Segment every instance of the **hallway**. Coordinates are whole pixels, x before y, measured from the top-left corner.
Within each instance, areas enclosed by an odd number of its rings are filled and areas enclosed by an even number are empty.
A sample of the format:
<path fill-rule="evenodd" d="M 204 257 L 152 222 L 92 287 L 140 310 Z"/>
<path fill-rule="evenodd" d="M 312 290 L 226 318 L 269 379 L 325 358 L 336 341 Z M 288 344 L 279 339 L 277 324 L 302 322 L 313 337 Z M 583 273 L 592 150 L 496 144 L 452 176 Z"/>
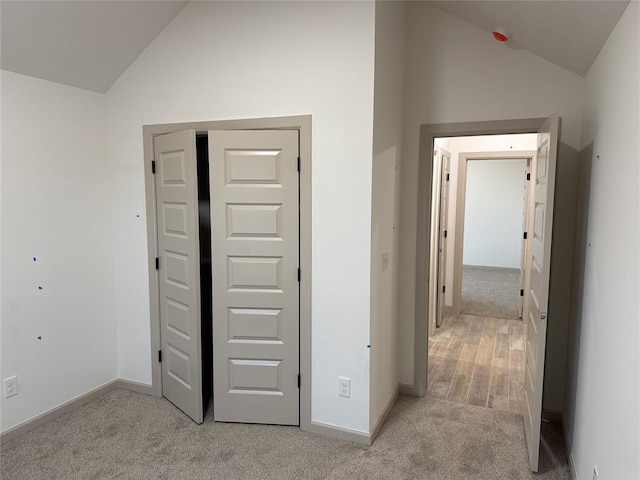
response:
<path fill-rule="evenodd" d="M 427 395 L 431 397 L 522 414 L 524 406 L 525 324 L 520 320 L 514 320 L 466 315 L 462 314 L 458 319 L 448 316 L 443 320 L 442 325 L 429 340 L 429 351 L 427 380 L 428 384 Z"/>

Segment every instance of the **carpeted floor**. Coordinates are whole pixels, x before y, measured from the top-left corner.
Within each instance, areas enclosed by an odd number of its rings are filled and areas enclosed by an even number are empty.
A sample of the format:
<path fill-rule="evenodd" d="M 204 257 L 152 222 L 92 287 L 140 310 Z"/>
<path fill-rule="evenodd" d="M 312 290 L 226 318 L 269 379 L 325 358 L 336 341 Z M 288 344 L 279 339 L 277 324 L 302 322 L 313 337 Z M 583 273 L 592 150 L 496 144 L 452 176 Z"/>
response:
<path fill-rule="evenodd" d="M 2 446 L 1 461 L 2 479 L 80 479 L 84 480 L 121 479 L 327 479 L 335 480 L 374 479 L 445 479 L 496 479 L 570 479 L 561 433 L 557 424 L 544 424 L 540 474 L 534 475 L 529 472 L 522 417 L 509 413 L 429 398 L 400 397 L 374 446 L 367 447 L 306 433 L 295 427 L 287 427 L 213 423 L 210 411 L 203 425 L 198 426 L 166 400 L 122 390 L 116 390 L 88 404 Z"/>
<path fill-rule="evenodd" d="M 518 301 L 520 288 L 519 281 L 519 269 L 493 269 L 484 267 L 480 268 L 469 266 L 463 266 L 461 313 L 479 316 L 518 319 Z"/>

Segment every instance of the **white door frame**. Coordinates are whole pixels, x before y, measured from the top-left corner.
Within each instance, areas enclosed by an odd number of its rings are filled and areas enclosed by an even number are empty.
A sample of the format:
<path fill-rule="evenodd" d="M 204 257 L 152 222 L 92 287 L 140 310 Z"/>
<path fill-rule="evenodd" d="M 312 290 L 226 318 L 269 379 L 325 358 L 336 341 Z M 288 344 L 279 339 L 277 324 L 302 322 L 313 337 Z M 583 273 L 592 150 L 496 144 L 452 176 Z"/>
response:
<path fill-rule="evenodd" d="M 205 132 L 211 130 L 297 130 L 299 134 L 299 150 L 301 159 L 300 180 L 300 266 L 301 270 L 300 293 L 300 373 L 301 377 L 300 392 L 300 427 L 304 430 L 311 431 L 315 428 L 311 421 L 311 334 L 312 328 L 311 305 L 312 279 L 311 270 L 311 115 L 299 116 L 166 124 L 147 125 L 143 126 L 143 149 L 146 203 L 150 318 L 152 381 L 151 393 L 158 397 L 162 396 L 161 366 L 158 357 L 160 345 L 159 286 L 155 260 L 158 255 L 156 210 L 155 199 L 155 183 L 152 171 L 153 151 L 153 137 L 186 129 L 194 129 L 198 132 Z"/>
<path fill-rule="evenodd" d="M 514 120 L 506 120 L 460 123 L 420 125 L 420 148 L 419 153 L 417 211 L 416 255 L 415 300 L 414 325 L 414 383 L 403 387 L 403 393 L 419 396 L 425 396 L 427 383 L 428 341 L 427 310 L 430 299 L 427 294 L 429 286 L 429 268 L 431 220 L 433 175 L 434 139 L 438 137 L 451 137 L 508 134 L 536 133 L 547 119 L 546 117 Z"/>
<path fill-rule="evenodd" d="M 461 152 L 458 157 L 458 166 L 457 189 L 455 226 L 454 255 L 453 298 L 453 313 L 456 317 L 461 314 L 462 279 L 464 231 L 467 173 L 468 162 L 476 160 L 526 160 L 530 162 L 536 155 L 536 151 L 497 151 L 493 152 Z M 530 225 L 527 223 L 525 232 L 530 230 Z M 531 198 L 528 191 L 527 196 L 529 202 Z M 527 190 L 530 188 L 528 183 Z"/>

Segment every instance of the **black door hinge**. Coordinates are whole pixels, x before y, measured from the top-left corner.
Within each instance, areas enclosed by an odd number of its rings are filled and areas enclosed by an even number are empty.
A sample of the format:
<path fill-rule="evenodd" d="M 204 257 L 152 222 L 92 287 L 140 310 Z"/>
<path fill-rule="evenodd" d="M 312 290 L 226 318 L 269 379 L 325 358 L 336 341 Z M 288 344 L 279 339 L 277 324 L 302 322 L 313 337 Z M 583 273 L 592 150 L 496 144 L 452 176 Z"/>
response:
<path fill-rule="evenodd" d="M 156 172 L 156 164 L 155 160 L 152 160 L 151 165 L 152 163 L 152 173 L 155 174 Z"/>
<path fill-rule="evenodd" d="M 300 388 L 301 384 L 301 377 L 299 373 L 297 376 L 297 387 Z"/>
<path fill-rule="evenodd" d="M 446 293 L 446 287 L 444 284 L 442 287 L 442 293 Z"/>
<path fill-rule="evenodd" d="M 447 230 L 444 230 L 443 237 L 446 238 L 447 238 L 448 232 Z"/>
<path fill-rule="evenodd" d="M 299 267 L 297 270 L 297 279 L 299 283 L 301 280 L 301 270 Z"/>
<path fill-rule="evenodd" d="M 520 292 L 520 296 L 523 297 L 524 295 L 524 289 L 521 289 Z"/>
<path fill-rule="evenodd" d="M 297 171 L 300 172 L 301 170 L 301 159 L 299 155 L 297 158 Z"/>
<path fill-rule="evenodd" d="M 523 232 L 523 238 L 526 240 L 528 236 L 527 232 Z"/>
<path fill-rule="evenodd" d="M 528 173 L 526 175 L 526 180 L 529 181 L 530 181 L 531 177 L 531 175 L 532 174 Z"/>
<path fill-rule="evenodd" d="M 158 362 L 160 362 L 161 364 L 162 360 L 162 352 L 160 349 L 158 352 Z"/>
<path fill-rule="evenodd" d="M 450 179 L 450 175 L 448 172 L 446 175 L 446 181 L 448 182 Z"/>
<path fill-rule="evenodd" d="M 155 260 L 155 266 L 156 270 L 159 270 L 159 257 L 156 257 Z"/>

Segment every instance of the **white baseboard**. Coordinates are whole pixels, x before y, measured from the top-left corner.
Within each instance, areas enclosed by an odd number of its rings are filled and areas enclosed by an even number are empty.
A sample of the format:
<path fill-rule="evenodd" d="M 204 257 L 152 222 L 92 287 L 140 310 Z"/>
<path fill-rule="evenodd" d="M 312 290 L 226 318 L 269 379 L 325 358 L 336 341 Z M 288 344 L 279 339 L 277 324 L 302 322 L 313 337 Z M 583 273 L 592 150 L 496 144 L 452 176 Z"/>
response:
<path fill-rule="evenodd" d="M 123 379 L 117 379 L 117 388 L 119 388 L 136 392 L 153 396 L 157 396 L 152 386 L 152 385 L 139 382 L 131 380 Z"/>
<path fill-rule="evenodd" d="M 395 404 L 400 392 L 400 384 L 398 384 L 387 401 L 384 407 L 376 420 L 373 425 L 371 429 L 370 440 L 370 444 L 373 444 L 380 431 L 386 420 L 390 412 Z"/>
<path fill-rule="evenodd" d="M 400 383 L 402 384 L 399 384 L 399 394 L 404 395 L 415 396 L 419 396 L 414 385 L 404 384 Z"/>
<path fill-rule="evenodd" d="M 342 440 L 356 443 L 367 446 L 371 444 L 371 436 L 366 432 L 317 421 L 312 420 L 309 425 L 301 426 L 301 429 L 308 432 Z"/>
<path fill-rule="evenodd" d="M 45 424 L 66 413 L 70 412 L 95 399 L 115 389 L 119 388 L 145 394 L 154 395 L 152 386 L 144 383 L 123 379 L 117 379 L 106 383 L 72 399 L 58 406 L 44 412 L 5 431 L 0 434 L 0 443 L 4 443 L 21 436 L 29 431 Z"/>
<path fill-rule="evenodd" d="M 70 412 L 95 399 L 117 388 L 118 388 L 118 380 L 113 380 L 106 383 L 72 399 L 58 406 L 44 412 L 5 431 L 0 434 L 0 443 L 4 443 L 21 436 L 29 431 L 47 423 L 64 414 Z"/>
<path fill-rule="evenodd" d="M 43 413 L 21 423 L 5 431 L 0 434 L 0 443 L 4 443 L 21 436 L 29 431 L 45 424 L 66 413 L 70 412 L 95 399 L 115 389 L 119 388 L 144 394 L 155 395 L 151 385 L 124 379 L 117 379 L 106 383 L 68 401 Z M 379 432 L 403 387 L 399 384 L 391 396 L 375 423 L 371 434 L 366 432 L 334 425 L 322 422 L 314 421 L 302 429 L 309 432 L 356 443 L 364 445 L 371 445 Z"/>
<path fill-rule="evenodd" d="M 563 420 L 562 411 L 558 410 L 550 409 L 543 409 L 542 413 L 542 417 L 552 422 L 561 423 L 562 423 Z"/>
<path fill-rule="evenodd" d="M 463 265 L 463 268 L 468 268 L 484 270 L 494 270 L 512 272 L 520 272 L 520 268 L 516 267 L 506 267 L 496 266 L 474 265 Z"/>
<path fill-rule="evenodd" d="M 565 441 L 565 448 L 568 460 L 571 478 L 573 480 L 577 480 L 577 471 L 574 458 L 570 438 L 569 440 L 568 433 L 564 412 L 561 415 L 561 423 L 563 432 L 563 436 Z"/>

